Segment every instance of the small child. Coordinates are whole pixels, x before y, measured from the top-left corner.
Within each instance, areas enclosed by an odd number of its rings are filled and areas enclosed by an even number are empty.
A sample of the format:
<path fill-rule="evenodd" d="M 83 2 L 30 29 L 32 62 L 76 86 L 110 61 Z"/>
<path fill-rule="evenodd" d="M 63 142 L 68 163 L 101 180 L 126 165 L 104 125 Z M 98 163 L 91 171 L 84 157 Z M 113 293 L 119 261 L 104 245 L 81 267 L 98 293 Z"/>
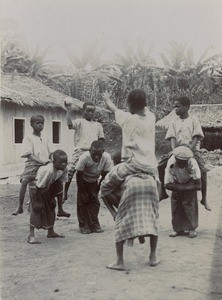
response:
<path fill-rule="evenodd" d="M 155 177 L 157 174 L 157 163 L 155 155 L 155 115 L 147 109 L 146 96 L 145 92 L 139 89 L 135 89 L 129 93 L 127 100 L 127 104 L 130 112 L 124 112 L 116 107 L 109 98 L 108 92 L 103 95 L 110 110 L 114 112 L 115 114 L 116 121 L 122 129 L 122 160 L 123 162 L 115 166 L 102 183 L 100 192 L 101 198 L 111 193 L 120 185 L 121 185 L 127 176 L 137 173 L 146 173 Z"/>
<path fill-rule="evenodd" d="M 200 170 L 196 161 L 193 157 L 193 152 L 186 146 L 179 146 L 173 150 L 173 155 L 169 158 L 166 169 L 165 174 L 165 188 L 166 188 L 172 191 L 171 200 L 172 224 L 174 231 L 169 237 L 175 237 L 179 235 L 184 235 L 187 230 L 189 233 L 188 237 L 193 238 L 197 236 L 195 229 L 197 228 L 198 224 L 198 213 L 197 190 L 201 190 L 201 175 Z"/>
<path fill-rule="evenodd" d="M 19 206 L 16 210 L 12 215 L 17 215 L 23 213 L 23 206 L 27 185 L 30 181 L 34 180 L 38 169 L 40 166 L 48 164 L 50 161 L 50 155 L 53 151 L 52 145 L 48 137 L 41 134 L 44 127 L 44 117 L 41 115 L 33 115 L 30 119 L 30 124 L 33 129 L 33 133 L 25 137 L 23 141 L 23 152 L 21 157 L 26 158 L 25 167 L 24 172 L 21 174 L 20 179 L 21 184 L 19 194 Z"/>
<path fill-rule="evenodd" d="M 104 141 L 104 134 L 102 126 L 99 122 L 93 121 L 96 109 L 95 106 L 92 102 L 85 102 L 83 105 L 83 118 L 78 118 L 72 122 L 71 113 L 71 105 L 65 101 L 65 106 L 67 110 L 67 124 L 69 129 L 75 130 L 74 141 L 74 151 L 72 156 L 71 165 L 68 176 L 69 178 L 68 182 L 65 184 L 64 195 L 64 201 L 67 200 L 68 194 L 68 190 L 75 172 L 76 165 L 80 155 L 89 150 L 91 145 L 92 140 L 100 140 Z"/>
<path fill-rule="evenodd" d="M 53 154 L 53 162 L 49 163 L 46 165 L 39 168 L 37 172 L 36 179 L 30 183 L 30 200 L 31 205 L 30 218 L 30 232 L 28 238 L 28 243 L 33 244 L 40 244 L 40 242 L 35 239 L 34 230 L 35 228 L 39 229 L 42 228 L 48 230 L 47 238 L 61 238 L 65 236 L 59 234 L 54 231 L 55 215 L 55 209 L 56 205 L 55 196 L 58 200 L 58 206 L 62 203 L 63 191 L 63 182 L 66 182 L 68 180 L 67 159 L 67 155 L 64 151 L 60 150 L 56 150 Z"/>
<path fill-rule="evenodd" d="M 111 169 L 113 165 L 112 160 L 110 154 L 104 152 L 103 142 L 98 140 L 92 142 L 90 150 L 86 152 L 81 155 L 76 166 L 77 175 L 76 173 L 77 187 L 77 215 L 79 223 L 79 226 L 81 233 L 86 234 L 93 232 L 99 233 L 103 231 L 100 226 L 98 218 L 99 211 L 100 205 L 98 198 L 98 192 L 102 181 L 106 175 Z M 98 183 L 100 175 L 102 177 Z"/>
<path fill-rule="evenodd" d="M 181 97 L 176 100 L 175 105 L 175 111 L 178 117 L 171 122 L 169 127 L 165 138 L 171 142 L 172 151 L 176 147 L 183 145 L 187 145 L 192 151 L 201 171 L 202 195 L 201 205 L 204 205 L 207 210 L 211 210 L 208 203 L 207 198 L 207 172 L 205 168 L 205 164 L 203 159 L 199 151 L 200 147 L 200 142 L 204 137 L 204 136 L 199 120 L 195 117 L 189 115 L 190 101 L 189 97 Z"/>

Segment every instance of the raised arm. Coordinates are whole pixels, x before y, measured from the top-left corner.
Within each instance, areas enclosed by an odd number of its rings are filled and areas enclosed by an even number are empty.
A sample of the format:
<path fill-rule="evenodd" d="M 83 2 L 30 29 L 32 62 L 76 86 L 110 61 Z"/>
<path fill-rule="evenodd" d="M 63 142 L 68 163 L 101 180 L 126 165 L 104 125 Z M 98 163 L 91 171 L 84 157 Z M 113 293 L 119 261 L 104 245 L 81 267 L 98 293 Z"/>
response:
<path fill-rule="evenodd" d="M 72 112 L 71 107 L 71 103 L 65 100 L 64 103 L 64 105 L 67 111 L 66 115 L 67 125 L 69 129 L 72 129 L 72 116 L 71 118 Z"/>
<path fill-rule="evenodd" d="M 106 93 L 103 93 L 103 99 L 105 100 L 106 104 L 111 111 L 115 113 L 116 110 L 118 109 L 115 104 L 111 101 L 110 96 L 108 92 L 104 92 Z"/>

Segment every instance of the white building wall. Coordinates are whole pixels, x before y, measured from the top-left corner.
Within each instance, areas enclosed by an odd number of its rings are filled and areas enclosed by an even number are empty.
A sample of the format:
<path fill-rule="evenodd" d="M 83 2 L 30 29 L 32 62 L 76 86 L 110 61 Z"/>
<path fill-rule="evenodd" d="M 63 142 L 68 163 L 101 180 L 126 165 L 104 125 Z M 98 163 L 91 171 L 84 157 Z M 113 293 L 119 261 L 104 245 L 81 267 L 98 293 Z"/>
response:
<path fill-rule="evenodd" d="M 0 137 L 2 142 L 0 149 L 0 169 L 10 165 L 19 165 L 24 164 L 25 159 L 21 158 L 21 154 L 22 144 L 15 144 L 13 138 L 14 134 L 13 123 L 14 118 L 25 118 L 25 135 L 26 135 L 32 132 L 32 128 L 30 125 L 30 116 L 39 114 L 43 115 L 45 119 L 45 123 L 43 133 L 47 135 L 52 139 L 52 121 L 61 121 L 61 140 L 60 144 L 54 144 L 55 149 L 62 149 L 68 154 L 68 158 L 70 159 L 73 151 L 74 143 L 74 131 L 68 129 L 66 122 L 66 110 L 59 109 L 28 107 L 19 106 L 13 103 L 3 102 L 2 100 L 1 105 L 1 111 L 0 118 L 1 116 L 0 127 Z M 74 118 L 79 117 L 77 114 Z M 1 169 L 0 174 L 1 176 Z"/>

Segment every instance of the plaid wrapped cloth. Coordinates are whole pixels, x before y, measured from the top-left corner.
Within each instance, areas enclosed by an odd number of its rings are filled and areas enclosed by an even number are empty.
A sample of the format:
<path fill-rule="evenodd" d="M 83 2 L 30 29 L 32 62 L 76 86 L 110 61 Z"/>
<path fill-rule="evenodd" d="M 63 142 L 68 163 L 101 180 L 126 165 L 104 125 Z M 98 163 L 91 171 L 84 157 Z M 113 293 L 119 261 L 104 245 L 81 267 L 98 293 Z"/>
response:
<path fill-rule="evenodd" d="M 118 207 L 117 214 L 115 220 L 115 236 L 116 242 L 125 241 L 129 245 L 133 245 L 133 239 L 140 236 L 154 235 L 158 236 L 159 199 L 156 180 L 152 176 L 145 174 L 140 174 L 138 173 L 127 177 L 124 184 L 122 196 Z"/>

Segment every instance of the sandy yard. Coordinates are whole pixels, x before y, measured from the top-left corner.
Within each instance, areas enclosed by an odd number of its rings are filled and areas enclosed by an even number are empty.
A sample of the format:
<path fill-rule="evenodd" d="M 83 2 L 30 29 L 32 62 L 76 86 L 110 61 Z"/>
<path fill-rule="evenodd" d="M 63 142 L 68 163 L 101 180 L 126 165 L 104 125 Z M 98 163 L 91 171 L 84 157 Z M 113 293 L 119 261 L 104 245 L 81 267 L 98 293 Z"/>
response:
<path fill-rule="evenodd" d="M 66 235 L 64 239 L 47 239 L 45 231 L 41 230 L 35 234 L 42 243 L 38 245 L 31 245 L 27 243 L 27 239 L 29 227 L 29 217 L 26 212 L 18 216 L 11 215 L 17 205 L 17 197 L 19 188 L 18 179 L 9 178 L 5 181 L 1 181 L 1 207 L 0 214 L 1 236 L 0 240 L 1 258 L 1 300 L 29 299 L 38 300 L 74 299 L 83 300 L 141 300 L 145 299 L 154 300 L 206 300 L 218 300 L 222 299 L 222 187 L 222 167 L 218 166 L 208 172 L 208 198 L 213 210 L 209 212 L 205 210 L 203 206 L 199 204 L 199 217 L 198 238 L 190 239 L 185 236 L 172 238 L 168 236 L 171 231 L 171 216 L 169 199 L 160 202 L 160 217 L 159 240 L 157 254 L 161 262 L 158 266 L 153 268 L 148 266 L 149 244 L 147 238 L 145 244 L 140 245 L 137 240 L 133 247 L 125 247 L 125 262 L 130 271 L 124 272 L 109 270 L 105 267 L 115 259 L 114 233 L 113 229 L 114 223 L 108 211 L 102 203 L 100 213 L 100 222 L 105 232 L 83 235 L 79 232 L 76 214 L 76 191 L 75 182 L 73 182 L 69 199 L 65 204 L 64 209 L 72 214 L 70 219 L 61 219 L 56 221 L 55 230 Z"/>

